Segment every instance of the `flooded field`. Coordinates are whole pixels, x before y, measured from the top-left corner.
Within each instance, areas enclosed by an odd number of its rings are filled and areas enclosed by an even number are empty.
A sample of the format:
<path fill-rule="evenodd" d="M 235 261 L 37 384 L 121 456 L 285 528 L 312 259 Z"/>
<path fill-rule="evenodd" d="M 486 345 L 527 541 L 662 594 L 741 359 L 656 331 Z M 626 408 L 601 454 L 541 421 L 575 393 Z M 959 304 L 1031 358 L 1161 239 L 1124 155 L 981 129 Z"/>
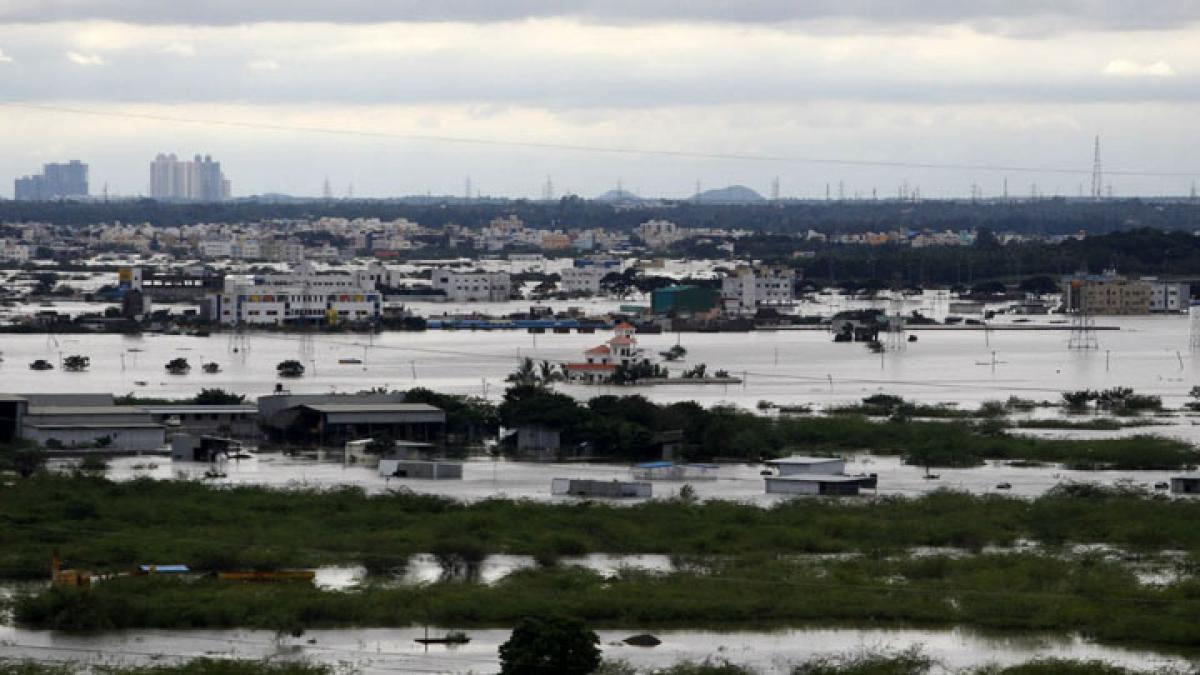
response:
<path fill-rule="evenodd" d="M 383 629 L 312 630 L 298 638 L 280 637 L 273 632 L 244 630 L 128 631 L 83 635 L 0 627 L 0 649 L 6 657 L 58 661 L 117 664 L 169 663 L 198 657 L 256 659 L 304 659 L 352 668 L 365 673 L 443 673 L 494 672 L 498 667 L 497 647 L 510 636 L 508 629 L 468 630 L 472 642 L 465 645 L 424 647 L 413 640 L 425 634 L 423 628 Z M 644 629 L 598 630 L 605 659 L 621 659 L 642 667 L 663 667 L 685 659 L 724 658 L 768 672 L 783 672 L 789 664 L 817 656 L 864 649 L 904 649 L 916 644 L 948 670 L 986 664 L 1013 664 L 1041 657 L 1099 659 L 1149 672 L 1168 667 L 1182 668 L 1189 665 L 1188 658 L 1098 645 L 1078 637 L 1018 636 L 989 636 L 963 630 L 806 629 L 753 632 L 653 631 L 663 644 L 652 648 L 628 646 L 619 641 Z M 447 628 L 429 627 L 430 635 L 442 634 Z"/>
<path fill-rule="evenodd" d="M 956 402 L 964 407 L 1010 396 L 1057 401 L 1062 390 L 1129 386 L 1141 393 L 1161 395 L 1166 406 L 1179 407 L 1200 375 L 1200 359 L 1188 350 L 1189 322 L 1180 316 L 1102 320 L 1122 330 L 1100 332 L 1099 351 L 1068 351 L 1066 331 L 938 330 L 914 331 L 920 340 L 897 352 L 877 355 L 858 344 L 838 344 L 823 330 L 641 336 L 641 344 L 654 353 L 679 342 L 690 351 L 685 359 L 670 367 L 676 372 L 701 362 L 746 379 L 742 385 L 679 385 L 667 387 L 593 387 L 560 385 L 563 391 L 584 398 L 602 394 L 641 394 L 657 401 L 695 400 L 706 405 L 728 403 L 752 409 L 760 399 L 782 404 L 822 405 L 851 402 L 881 391 L 924 402 Z M 269 393 L 277 380 L 275 365 L 283 359 L 298 358 L 308 367 L 305 376 L 286 383 L 293 392 L 351 392 L 374 387 L 401 389 L 419 386 L 447 393 L 484 395 L 496 401 L 503 393 L 504 379 L 524 356 L 558 362 L 580 359 L 582 351 L 607 338 L 606 334 L 532 334 L 513 332 L 428 331 L 412 333 L 390 332 L 374 336 L 350 334 L 311 335 L 252 333 L 240 342 L 218 332 L 207 338 L 155 335 L 0 335 L 0 374 L 6 391 L 134 392 L 146 396 L 190 396 L 203 387 L 218 387 L 253 396 Z M 37 358 L 57 364 L 62 356 L 79 353 L 92 358 L 89 372 L 31 371 L 27 365 Z M 189 375 L 168 376 L 163 365 L 175 357 L 187 358 L 195 366 Z M 212 360 L 222 365 L 222 373 L 204 374 L 197 366 Z M 340 358 L 363 359 L 363 364 L 338 364 Z"/>
<path fill-rule="evenodd" d="M 631 480 L 631 469 L 628 465 L 589 463 L 535 463 L 477 458 L 464 462 L 463 480 L 425 480 L 380 477 L 377 470 L 361 466 L 344 466 L 336 459 L 308 459 L 277 454 L 262 454 L 253 459 L 222 463 L 225 478 L 205 479 L 209 464 L 171 461 L 168 457 L 152 456 L 115 458 L 109 461 L 108 476 L 118 481 L 142 477 L 159 479 L 184 478 L 222 484 L 254 484 L 280 487 L 354 485 L 373 493 L 401 489 L 468 500 L 496 497 L 568 502 L 577 498 L 551 495 L 551 481 L 556 478 L 584 478 L 598 480 Z M 983 466 L 963 469 L 938 468 L 936 480 L 928 479 L 923 468 L 903 464 L 899 457 L 862 454 L 847 457 L 846 473 L 878 473 L 878 490 L 864 490 L 863 495 L 918 495 L 938 489 L 954 489 L 979 494 L 1004 494 L 1028 497 L 1037 496 L 1065 481 L 1090 482 L 1111 485 L 1123 481 L 1150 488 L 1179 471 L 1089 471 L 1064 469 L 1055 466 L 1017 467 L 991 460 Z M 795 497 L 766 493 L 760 465 L 722 465 L 717 471 L 718 479 L 689 482 L 653 481 L 653 499 L 675 497 L 686 483 L 700 499 L 723 499 L 768 504 Z M 57 460 L 54 465 L 62 468 L 72 462 Z"/>

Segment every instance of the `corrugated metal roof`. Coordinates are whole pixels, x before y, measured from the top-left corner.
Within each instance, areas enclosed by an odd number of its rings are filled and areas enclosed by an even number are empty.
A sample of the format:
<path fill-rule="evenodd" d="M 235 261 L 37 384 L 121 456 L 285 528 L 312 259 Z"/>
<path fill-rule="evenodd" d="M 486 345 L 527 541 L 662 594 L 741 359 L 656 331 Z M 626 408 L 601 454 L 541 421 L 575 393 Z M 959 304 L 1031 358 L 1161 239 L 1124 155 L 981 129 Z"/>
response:
<path fill-rule="evenodd" d="M 40 406 L 38 407 L 30 407 L 27 412 L 28 416 L 47 415 L 146 415 L 146 410 L 139 406 Z"/>
<path fill-rule="evenodd" d="M 395 403 L 391 404 L 307 404 L 300 406 L 323 413 L 388 412 L 410 413 L 423 412 L 430 412 L 443 413 L 441 409 L 431 405 L 422 403 Z"/>
<path fill-rule="evenodd" d="M 869 478 L 865 476 L 833 475 L 815 474 L 793 474 L 784 476 L 770 476 L 765 479 L 769 481 L 776 480 L 799 482 L 814 482 L 839 483 L 860 482 Z"/>
<path fill-rule="evenodd" d="M 153 414 L 178 414 L 201 413 L 256 413 L 258 409 L 257 405 L 250 404 L 246 405 L 145 405 L 140 408 Z"/>
<path fill-rule="evenodd" d="M 839 461 L 844 461 L 841 457 L 822 457 L 800 456 L 790 456 L 782 458 L 764 461 L 764 464 L 818 464 Z"/>

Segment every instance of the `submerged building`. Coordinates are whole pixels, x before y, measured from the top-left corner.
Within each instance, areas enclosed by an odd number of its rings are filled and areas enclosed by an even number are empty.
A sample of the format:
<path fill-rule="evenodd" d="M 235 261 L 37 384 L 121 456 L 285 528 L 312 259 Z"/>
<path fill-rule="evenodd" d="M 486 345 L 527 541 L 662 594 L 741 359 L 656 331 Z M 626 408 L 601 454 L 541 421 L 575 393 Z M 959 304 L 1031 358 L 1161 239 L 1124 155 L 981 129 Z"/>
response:
<path fill-rule="evenodd" d="M 155 451 L 164 448 L 166 443 L 166 426 L 156 422 L 150 412 L 140 406 L 116 406 L 111 394 L 40 394 L 0 394 L 0 442 L 10 442 L 15 439 L 25 439 L 51 450 L 78 451 L 92 451 L 114 453 Z"/>
<path fill-rule="evenodd" d="M 275 326 L 288 325 L 331 325 L 378 321 L 382 313 L 382 295 L 367 278 L 359 274 L 317 271 L 311 263 L 304 261 L 291 272 L 249 276 L 225 276 L 223 291 L 207 295 L 201 313 L 206 319 L 225 325 Z"/>

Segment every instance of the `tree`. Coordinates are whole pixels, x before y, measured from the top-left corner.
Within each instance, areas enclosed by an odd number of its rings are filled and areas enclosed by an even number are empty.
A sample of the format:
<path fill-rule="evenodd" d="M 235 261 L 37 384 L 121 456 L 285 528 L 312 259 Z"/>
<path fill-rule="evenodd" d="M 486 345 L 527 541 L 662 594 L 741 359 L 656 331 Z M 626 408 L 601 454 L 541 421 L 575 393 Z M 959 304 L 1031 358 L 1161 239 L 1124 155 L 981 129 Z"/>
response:
<path fill-rule="evenodd" d="M 246 396 L 236 394 L 217 388 L 204 388 L 194 397 L 194 404 L 199 405 L 237 405 L 244 402 Z"/>
<path fill-rule="evenodd" d="M 14 471 L 24 479 L 30 477 L 44 466 L 46 459 L 45 451 L 26 441 L 22 441 L 8 446 L 0 446 L 0 470 L 6 469 Z"/>
<path fill-rule="evenodd" d="M 972 286 L 970 291 L 972 295 L 1001 295 L 1007 292 L 1007 287 L 1003 282 L 995 281 L 977 283 Z"/>
<path fill-rule="evenodd" d="M 296 378 L 303 376 L 305 370 L 305 366 L 297 360 L 290 359 L 280 362 L 277 366 L 277 372 L 280 377 Z"/>
<path fill-rule="evenodd" d="M 556 368 L 554 364 L 547 360 L 543 360 L 539 366 L 539 371 L 538 375 L 543 385 L 547 385 L 565 379 L 564 374 Z"/>
<path fill-rule="evenodd" d="M 974 242 L 974 247 L 983 250 L 996 250 L 1003 246 L 991 228 L 981 227 L 976 230 L 976 234 Z"/>
<path fill-rule="evenodd" d="M 165 367 L 169 373 L 178 375 L 185 374 L 190 370 L 190 365 L 186 359 L 181 357 L 177 357 L 168 362 Z"/>
<path fill-rule="evenodd" d="M 506 377 L 506 381 L 519 385 L 535 385 L 539 383 L 538 374 L 533 360 L 528 357 L 524 357 L 521 361 L 517 369 Z"/>
<path fill-rule="evenodd" d="M 446 431 L 448 436 L 456 435 L 468 442 L 478 441 L 488 436 L 494 435 L 498 432 L 500 424 L 496 406 L 482 397 L 444 394 L 437 393 L 425 388 L 416 388 L 406 391 L 404 399 L 406 403 L 426 403 L 439 408 L 446 413 Z"/>
<path fill-rule="evenodd" d="M 1039 275 L 1024 279 L 1019 283 L 1019 288 L 1022 292 L 1041 295 L 1055 293 L 1060 290 L 1058 282 L 1049 276 L 1043 275 Z"/>
<path fill-rule="evenodd" d="M 517 385 L 506 390 L 503 401 L 498 408 L 500 423 L 507 428 L 513 429 L 523 426 L 540 426 L 562 430 L 573 430 L 585 421 L 586 411 L 570 396 L 533 385 Z"/>
<path fill-rule="evenodd" d="M 1075 410 L 1080 410 L 1086 407 L 1090 401 L 1096 400 L 1099 395 L 1097 392 L 1089 390 L 1079 390 L 1077 391 L 1063 392 L 1062 397 L 1068 408 Z"/>
<path fill-rule="evenodd" d="M 72 355 L 65 358 L 63 362 L 63 368 L 68 371 L 73 372 L 80 372 L 88 369 L 90 365 L 90 357 L 79 355 Z"/>
<path fill-rule="evenodd" d="M 501 675 L 585 675 L 594 671 L 601 663 L 598 636 L 581 621 L 571 618 L 552 616 L 526 617 L 517 625 L 509 639 L 499 647 Z"/>
<path fill-rule="evenodd" d="M 622 299 L 628 296 L 635 286 L 636 270 L 631 268 L 622 272 L 610 272 L 601 279 L 600 284 L 603 291 L 608 294 Z"/>

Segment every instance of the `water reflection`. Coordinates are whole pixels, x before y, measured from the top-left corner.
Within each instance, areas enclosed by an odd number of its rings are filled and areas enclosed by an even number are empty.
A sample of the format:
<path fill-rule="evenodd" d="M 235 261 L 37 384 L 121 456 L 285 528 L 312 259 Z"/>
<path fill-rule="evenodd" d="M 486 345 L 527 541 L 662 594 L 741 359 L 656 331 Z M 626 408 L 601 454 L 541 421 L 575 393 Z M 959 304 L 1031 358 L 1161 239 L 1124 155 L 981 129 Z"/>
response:
<path fill-rule="evenodd" d="M 73 634 L 0 627 L 0 644 L 6 657 L 125 665 L 166 664 L 203 656 L 218 658 L 308 660 L 369 673 L 400 672 L 494 672 L 498 667 L 497 648 L 510 635 L 507 629 L 467 629 L 472 642 L 452 648 L 441 646 L 424 647 L 413 641 L 424 634 L 424 628 L 311 630 L 298 637 L 282 637 L 273 632 L 248 630 L 124 631 L 95 634 Z M 685 659 L 724 658 L 769 672 L 781 672 L 788 664 L 814 657 L 864 649 L 903 649 L 916 644 L 950 671 L 990 663 L 1009 665 L 1039 658 L 1096 659 L 1139 670 L 1151 671 L 1190 666 L 1187 658 L 1141 649 L 1131 649 L 1095 644 L 1078 636 L 1020 635 L 988 635 L 964 629 L 943 630 L 817 629 L 720 632 L 704 630 L 652 631 L 663 643 L 655 648 L 632 647 L 620 641 L 631 634 L 645 632 L 643 626 L 620 630 L 598 630 L 605 658 L 620 658 L 642 668 L 663 667 Z M 458 627 L 430 627 L 428 632 L 440 634 Z"/>

